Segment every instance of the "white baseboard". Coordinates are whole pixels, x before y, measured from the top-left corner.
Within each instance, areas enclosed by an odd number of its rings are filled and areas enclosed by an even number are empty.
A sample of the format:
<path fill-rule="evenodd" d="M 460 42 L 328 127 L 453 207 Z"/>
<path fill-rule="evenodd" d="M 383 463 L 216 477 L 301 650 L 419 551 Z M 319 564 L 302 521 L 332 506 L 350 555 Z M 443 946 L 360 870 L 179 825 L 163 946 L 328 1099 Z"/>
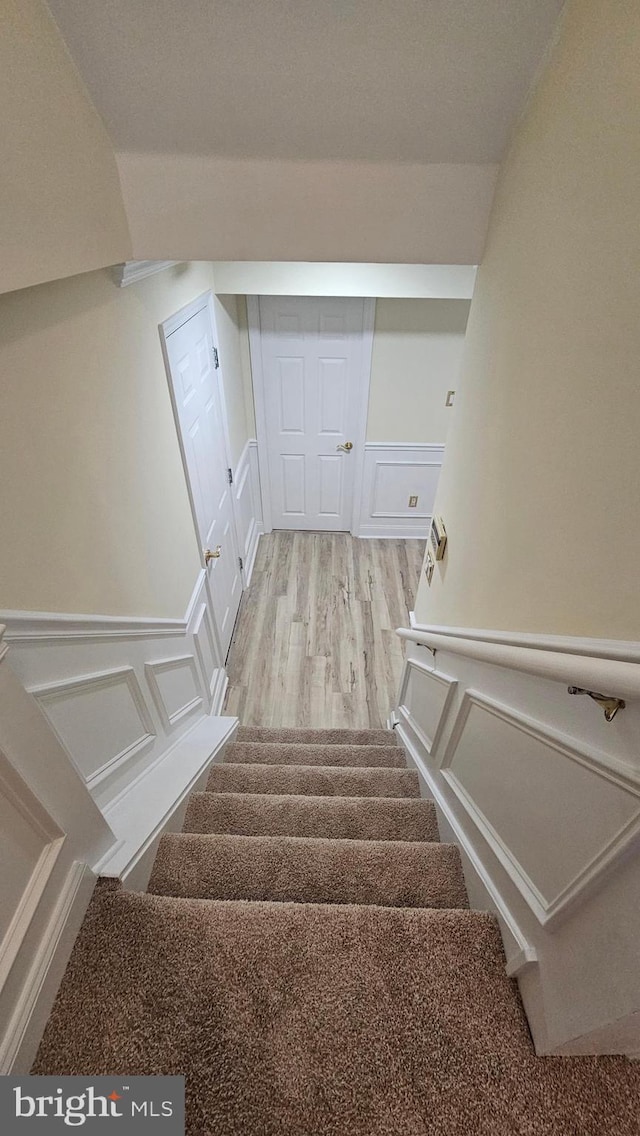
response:
<path fill-rule="evenodd" d="M 61 981 L 96 882 L 95 874 L 86 864 L 75 862 L 69 872 L 58 898 L 10 1019 L 2 1032 L 0 1044 L 0 1075 L 28 1073 L 32 1064 Z"/>
<path fill-rule="evenodd" d="M 225 747 L 232 739 L 238 727 L 238 718 L 212 716 L 201 719 L 149 770 L 145 771 L 106 812 L 106 818 L 118 842 L 95 866 L 96 875 L 118 877 L 130 890 L 144 890 L 148 881 L 157 845 L 164 832 L 180 830 L 188 796 L 204 781 L 212 763 L 222 760 Z"/>

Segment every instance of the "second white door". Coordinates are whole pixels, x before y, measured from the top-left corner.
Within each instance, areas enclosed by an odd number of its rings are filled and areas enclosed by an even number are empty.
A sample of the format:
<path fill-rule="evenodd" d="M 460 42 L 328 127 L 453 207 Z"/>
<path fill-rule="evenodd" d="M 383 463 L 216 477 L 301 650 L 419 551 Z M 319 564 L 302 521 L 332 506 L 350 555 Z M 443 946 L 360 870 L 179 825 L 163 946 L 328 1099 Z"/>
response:
<path fill-rule="evenodd" d="M 368 376 L 364 372 L 364 300 L 355 298 L 273 297 L 259 299 L 262 384 L 272 524 L 274 528 L 339 531 L 351 528 L 356 464 L 361 458 L 357 448 L 362 445 Z"/>
<path fill-rule="evenodd" d="M 235 532 L 231 491 L 227 474 L 228 460 L 226 452 L 222 401 L 216 372 L 217 352 L 214 342 L 210 299 L 206 295 L 165 324 L 165 339 L 174 405 L 194 516 L 207 570 L 222 657 L 226 658 L 242 593 L 242 581 Z"/>

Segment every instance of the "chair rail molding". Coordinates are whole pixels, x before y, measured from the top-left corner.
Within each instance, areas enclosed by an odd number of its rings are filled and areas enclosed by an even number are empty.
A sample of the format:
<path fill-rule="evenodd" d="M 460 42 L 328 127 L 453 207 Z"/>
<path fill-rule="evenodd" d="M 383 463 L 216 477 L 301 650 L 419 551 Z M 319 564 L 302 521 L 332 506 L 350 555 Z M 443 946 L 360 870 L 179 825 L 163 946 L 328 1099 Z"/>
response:
<path fill-rule="evenodd" d="M 640 919 L 636 898 L 640 884 L 640 674 L 638 644 L 418 625 L 413 617 L 411 627 L 398 629 L 408 648 L 397 704 L 391 719 L 438 810 L 442 837 L 460 845 L 471 906 L 494 910 L 502 930 L 509 973 L 517 977 L 538 1053 L 640 1052 L 640 978 L 635 965 Z M 575 683 L 626 698 L 626 707 L 610 723 L 590 700 L 570 698 L 566 687 Z"/>
<path fill-rule="evenodd" d="M 426 539 L 431 521 L 436 491 L 444 455 L 444 444 L 366 442 L 362 474 L 362 483 L 355 536 L 374 538 L 405 538 Z M 410 506 L 408 500 L 413 497 L 417 498 L 417 506 Z"/>

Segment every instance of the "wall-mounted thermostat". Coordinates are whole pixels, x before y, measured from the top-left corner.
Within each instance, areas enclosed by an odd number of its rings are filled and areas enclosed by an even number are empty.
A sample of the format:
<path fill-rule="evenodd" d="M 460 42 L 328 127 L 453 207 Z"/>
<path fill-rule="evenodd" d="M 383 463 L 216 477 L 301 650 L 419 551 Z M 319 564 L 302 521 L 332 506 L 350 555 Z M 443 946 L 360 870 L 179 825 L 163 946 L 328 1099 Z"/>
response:
<path fill-rule="evenodd" d="M 428 584 L 430 587 L 434 571 L 435 565 L 431 552 L 428 548 L 427 552 L 425 566 L 425 573 Z"/>
<path fill-rule="evenodd" d="M 442 560 L 444 556 L 447 542 L 447 535 L 442 518 L 438 516 L 434 516 L 432 520 L 429 539 L 430 548 L 436 561 Z"/>

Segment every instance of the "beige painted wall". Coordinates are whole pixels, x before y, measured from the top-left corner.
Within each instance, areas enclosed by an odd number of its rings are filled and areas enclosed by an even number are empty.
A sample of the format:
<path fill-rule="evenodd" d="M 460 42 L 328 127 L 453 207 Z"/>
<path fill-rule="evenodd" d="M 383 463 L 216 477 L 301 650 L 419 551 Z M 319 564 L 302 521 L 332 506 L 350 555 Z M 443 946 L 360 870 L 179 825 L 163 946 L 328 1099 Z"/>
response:
<path fill-rule="evenodd" d="M 378 299 L 376 305 L 367 432 L 368 442 L 422 442 L 441 443 L 445 441 L 452 412 L 445 404 L 448 389 L 456 389 L 470 304 L 463 300 L 407 299 Z"/>
<path fill-rule="evenodd" d="M 200 565 L 160 345 L 158 324 L 211 286 L 211 270 L 208 264 L 186 264 L 120 290 L 105 269 L 0 297 L 0 532 L 0 609 L 170 617 L 183 617 Z"/>
<path fill-rule="evenodd" d="M 131 245 L 114 154 L 105 130 L 72 63 L 62 39 L 43 0 L 4 0 L 0 12 L 0 123 L 2 138 L 2 171 L 0 177 L 0 291 L 7 291 L 125 260 L 131 256 Z"/>
<path fill-rule="evenodd" d="M 640 41 L 640 6 L 627 0 L 577 0 L 569 5 L 560 39 L 518 131 L 500 177 L 485 254 L 471 308 L 463 368 L 463 388 L 455 406 L 436 506 L 450 534 L 448 553 L 429 590 L 422 580 L 415 610 L 420 622 L 640 640 L 638 485 L 640 298 L 640 75 L 637 46 Z"/>
<path fill-rule="evenodd" d="M 475 265 L 481 257 L 496 175 L 495 165 L 384 163 L 348 161 L 298 161 L 220 158 L 183 154 L 121 152 L 117 157 L 136 258 L 206 258 L 211 260 L 328 261 Z"/>
<path fill-rule="evenodd" d="M 221 292 L 254 295 L 294 295 L 454 299 L 471 299 L 476 273 L 475 265 L 347 263 L 250 261 L 215 261 L 212 266 L 216 288 Z"/>

